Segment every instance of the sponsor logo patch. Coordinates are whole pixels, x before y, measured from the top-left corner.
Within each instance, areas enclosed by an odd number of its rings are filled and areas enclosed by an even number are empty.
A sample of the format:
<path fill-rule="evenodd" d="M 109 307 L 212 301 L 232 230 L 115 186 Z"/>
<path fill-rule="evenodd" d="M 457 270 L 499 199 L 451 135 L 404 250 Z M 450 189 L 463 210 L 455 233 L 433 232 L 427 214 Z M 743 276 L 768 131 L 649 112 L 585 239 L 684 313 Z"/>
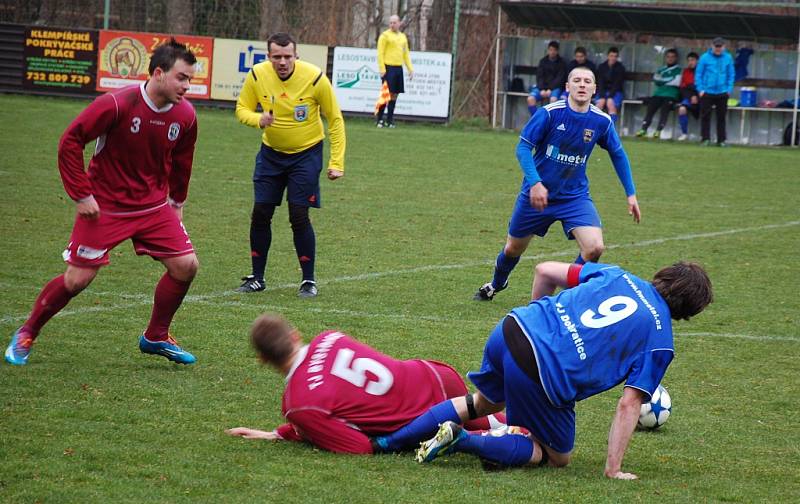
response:
<path fill-rule="evenodd" d="M 97 249 L 93 248 L 83 245 L 79 245 L 77 249 L 77 256 L 89 260 L 95 260 L 101 258 L 106 253 L 108 249 Z"/>
<path fill-rule="evenodd" d="M 299 122 L 302 122 L 306 120 L 308 116 L 308 106 L 306 103 L 301 105 L 295 106 L 294 111 L 294 119 Z"/>

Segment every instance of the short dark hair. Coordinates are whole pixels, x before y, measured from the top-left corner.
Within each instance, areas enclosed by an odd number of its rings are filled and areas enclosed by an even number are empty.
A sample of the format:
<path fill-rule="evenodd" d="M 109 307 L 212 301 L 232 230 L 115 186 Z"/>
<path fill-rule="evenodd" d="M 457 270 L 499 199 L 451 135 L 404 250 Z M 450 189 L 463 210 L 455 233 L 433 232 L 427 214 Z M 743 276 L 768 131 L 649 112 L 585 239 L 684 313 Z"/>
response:
<path fill-rule="evenodd" d="M 615 46 L 613 46 L 608 49 L 607 54 L 614 53 L 619 54 L 619 49 Z"/>
<path fill-rule="evenodd" d="M 556 40 L 551 40 L 548 44 L 548 48 L 553 47 L 556 49 L 560 49 L 560 45 L 558 41 Z"/>
<path fill-rule="evenodd" d="M 667 50 L 665 54 L 669 54 L 671 53 L 675 55 L 677 58 L 679 55 L 678 50 L 675 48 L 671 48 Z"/>
<path fill-rule="evenodd" d="M 692 58 L 699 59 L 699 54 L 693 51 L 687 54 L 686 58 Z"/>
<path fill-rule="evenodd" d="M 285 364 L 292 354 L 294 347 L 292 335 L 296 330 L 282 317 L 276 314 L 263 314 L 254 321 L 251 327 L 251 342 L 262 362 L 278 366 Z"/>
<path fill-rule="evenodd" d="M 575 49 L 574 54 L 582 53 L 581 54 L 587 55 L 587 51 L 585 47 L 581 46 L 579 46 Z"/>
<path fill-rule="evenodd" d="M 297 46 L 296 42 L 291 35 L 285 32 L 278 32 L 273 34 L 268 38 L 267 42 L 268 48 L 268 53 L 271 49 L 271 46 L 273 43 L 281 47 L 286 47 L 290 44 L 292 44 L 296 50 Z"/>
<path fill-rule="evenodd" d="M 150 57 L 150 61 L 148 71 L 152 76 L 156 68 L 161 68 L 164 72 L 168 72 L 174 65 L 176 60 L 180 59 L 193 66 L 197 61 L 195 56 L 185 45 L 178 42 L 172 37 L 170 40 L 160 45 L 155 49 Z"/>
<path fill-rule="evenodd" d="M 713 301 L 713 294 L 711 282 L 706 272 L 701 265 L 691 262 L 685 262 L 681 261 L 658 271 L 655 275 L 652 284 L 666 302 L 670 310 L 671 317 L 676 320 L 687 320 L 700 312 Z"/>

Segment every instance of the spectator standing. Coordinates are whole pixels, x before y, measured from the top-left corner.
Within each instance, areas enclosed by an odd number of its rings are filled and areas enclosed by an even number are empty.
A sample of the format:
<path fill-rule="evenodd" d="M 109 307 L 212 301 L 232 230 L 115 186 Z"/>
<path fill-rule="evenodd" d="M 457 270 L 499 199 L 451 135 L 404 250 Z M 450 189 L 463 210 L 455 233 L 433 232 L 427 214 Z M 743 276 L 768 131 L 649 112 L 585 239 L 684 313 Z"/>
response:
<path fill-rule="evenodd" d="M 735 70 L 732 56 L 725 49 L 725 42 L 723 38 L 718 37 L 712 40 L 712 47 L 700 57 L 695 74 L 695 84 L 700 100 L 701 135 L 703 145 L 710 146 L 710 123 L 712 109 L 716 108 L 717 146 L 726 147 L 726 124 L 727 102 L 733 89 Z"/>

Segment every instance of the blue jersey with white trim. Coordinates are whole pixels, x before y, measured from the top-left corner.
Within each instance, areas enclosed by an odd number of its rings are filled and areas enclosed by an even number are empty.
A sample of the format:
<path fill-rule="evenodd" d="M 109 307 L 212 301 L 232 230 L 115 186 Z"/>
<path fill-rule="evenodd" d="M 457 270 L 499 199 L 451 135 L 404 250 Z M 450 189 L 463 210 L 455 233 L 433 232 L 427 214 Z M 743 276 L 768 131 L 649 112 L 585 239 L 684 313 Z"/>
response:
<path fill-rule="evenodd" d="M 668 306 L 651 284 L 616 266 L 588 263 L 582 267 L 579 277 L 579 285 L 533 302 L 529 306 L 514 309 L 511 313 L 532 343 L 543 387 L 554 406 L 563 407 L 610 389 L 625 380 L 625 385 L 639 389 L 650 397 L 658 387 L 674 354 L 671 320 Z"/>
<path fill-rule="evenodd" d="M 586 174 L 586 163 L 596 143 L 612 154 L 623 147 L 609 115 L 592 105 L 588 112 L 583 113 L 572 110 L 565 101 L 558 101 L 540 108 L 527 123 L 521 132 L 520 139 L 530 144 L 535 150 L 533 157 L 536 169 L 549 193 L 549 200 L 553 201 L 570 199 L 587 195 L 589 191 L 589 184 Z M 521 191 L 527 195 L 531 185 L 523 178 Z"/>

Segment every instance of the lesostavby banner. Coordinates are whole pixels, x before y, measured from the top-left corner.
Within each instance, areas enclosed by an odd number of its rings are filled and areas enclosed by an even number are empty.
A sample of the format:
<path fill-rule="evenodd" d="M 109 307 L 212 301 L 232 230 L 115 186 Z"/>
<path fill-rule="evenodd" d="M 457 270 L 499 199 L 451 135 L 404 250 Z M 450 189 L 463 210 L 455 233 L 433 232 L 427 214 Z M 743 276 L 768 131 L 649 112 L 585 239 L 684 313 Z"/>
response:
<path fill-rule="evenodd" d="M 94 91 L 97 59 L 98 35 L 97 30 L 80 30 L 52 29 L 40 27 L 27 27 L 25 35 L 23 80 L 22 84 L 24 89 L 85 93 Z"/>
<path fill-rule="evenodd" d="M 401 95 L 397 102 L 395 113 L 401 115 L 443 118 L 448 118 L 451 69 L 451 57 L 450 53 L 420 52 L 412 51 L 410 55 L 414 71 L 414 77 L 411 81 L 404 67 L 404 81 L 405 93 Z M 333 83 L 338 102 L 343 111 L 373 113 L 375 104 L 379 96 L 382 85 L 377 63 L 377 50 L 337 46 L 334 50 Z"/>
<path fill-rule="evenodd" d="M 211 98 L 219 100 L 237 100 L 247 74 L 254 65 L 267 60 L 267 44 L 263 41 L 253 41 L 216 38 L 213 51 L 214 69 L 211 88 Z M 323 72 L 327 72 L 327 62 L 328 50 L 327 46 L 298 44 L 297 49 L 298 59 L 312 63 L 321 68 Z"/>
<path fill-rule="evenodd" d="M 150 57 L 155 48 L 169 40 L 172 35 L 148 33 L 108 31 L 102 30 L 99 37 L 97 91 L 109 91 L 132 84 L 145 81 L 148 77 L 148 69 Z M 210 97 L 213 44 L 213 39 L 209 37 L 173 35 L 177 41 L 186 45 L 196 57 L 195 73 L 186 96 L 205 99 Z"/>

